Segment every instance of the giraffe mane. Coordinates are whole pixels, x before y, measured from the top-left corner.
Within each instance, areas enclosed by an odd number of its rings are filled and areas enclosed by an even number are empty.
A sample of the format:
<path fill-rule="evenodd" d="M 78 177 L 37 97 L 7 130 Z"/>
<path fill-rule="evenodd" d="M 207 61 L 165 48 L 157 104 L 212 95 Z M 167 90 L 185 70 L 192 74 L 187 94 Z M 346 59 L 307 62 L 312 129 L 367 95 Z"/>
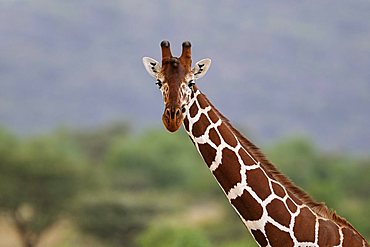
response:
<path fill-rule="evenodd" d="M 221 113 L 217 110 L 204 94 L 201 93 L 204 97 L 207 102 L 212 108 L 215 112 L 223 121 L 226 125 L 234 134 L 238 139 L 243 147 L 261 162 L 261 166 L 275 179 L 282 184 L 283 184 L 286 189 L 295 196 L 303 203 L 309 207 L 313 212 L 322 217 L 336 222 L 339 226 L 343 227 L 347 227 L 351 229 L 357 233 L 362 236 L 346 219 L 336 214 L 336 212 L 331 210 L 327 207 L 325 203 L 321 202 L 319 203 L 314 200 L 304 191 L 298 186 L 293 183 L 290 179 L 280 172 L 274 164 L 267 159 L 265 155 L 261 152 L 259 148 L 255 145 L 235 128 L 231 124 L 229 120 Z"/>

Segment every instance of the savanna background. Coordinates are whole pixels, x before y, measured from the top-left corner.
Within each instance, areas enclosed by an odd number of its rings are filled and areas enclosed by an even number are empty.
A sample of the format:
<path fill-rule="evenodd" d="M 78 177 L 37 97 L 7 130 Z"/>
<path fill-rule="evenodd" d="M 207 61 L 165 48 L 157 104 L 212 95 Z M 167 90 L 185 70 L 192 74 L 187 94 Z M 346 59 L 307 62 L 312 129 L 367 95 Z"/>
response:
<path fill-rule="evenodd" d="M 366 238 L 370 239 L 370 43 L 370 1 L 212 1 L 67 0 L 0 0 L 0 247 L 113 247 L 117 246 L 140 247 L 154 246 L 217 247 L 256 246 L 183 131 L 173 134 L 167 133 L 161 125 L 162 99 L 153 79 L 147 75 L 140 60 L 145 55 L 160 60 L 160 40 L 171 40 L 173 54 L 180 54 L 182 41 L 189 40 L 193 43 L 193 62 L 209 56 L 213 62 L 208 74 L 196 83 L 214 104 L 244 133 L 253 140 L 282 171 L 319 201 L 324 201 L 353 224 Z"/>

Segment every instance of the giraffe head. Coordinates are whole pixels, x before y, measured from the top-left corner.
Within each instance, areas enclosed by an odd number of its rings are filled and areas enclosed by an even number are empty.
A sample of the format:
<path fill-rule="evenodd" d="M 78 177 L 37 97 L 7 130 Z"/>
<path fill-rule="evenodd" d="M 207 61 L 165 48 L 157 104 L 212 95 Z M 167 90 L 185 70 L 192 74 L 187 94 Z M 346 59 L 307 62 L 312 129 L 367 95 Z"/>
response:
<path fill-rule="evenodd" d="M 143 61 L 144 65 L 148 73 L 156 79 L 156 84 L 162 93 L 165 107 L 162 117 L 162 121 L 167 130 L 171 132 L 177 131 L 182 124 L 186 110 L 186 107 L 189 103 L 192 92 L 194 89 L 195 81 L 205 75 L 211 63 L 211 59 L 204 59 L 196 63 L 196 64 L 192 69 L 191 44 L 188 40 L 182 43 L 182 53 L 180 57 L 173 57 L 170 48 L 170 43 L 167 41 L 161 41 L 162 57 L 162 64 L 151 58 L 144 56 Z"/>

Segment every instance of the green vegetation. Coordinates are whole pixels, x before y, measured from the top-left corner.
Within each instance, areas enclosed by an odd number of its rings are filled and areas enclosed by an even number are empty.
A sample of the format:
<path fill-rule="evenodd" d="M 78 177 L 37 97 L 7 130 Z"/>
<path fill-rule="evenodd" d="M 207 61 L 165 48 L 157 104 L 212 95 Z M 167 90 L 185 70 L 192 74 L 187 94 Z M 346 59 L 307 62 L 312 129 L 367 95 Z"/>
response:
<path fill-rule="evenodd" d="M 144 234 L 142 234 L 138 240 L 140 246 L 145 247 L 149 247 L 153 246 L 160 247 L 166 247 L 170 246 L 175 247 L 207 247 L 211 246 L 210 242 L 205 235 L 198 230 L 189 228 L 185 228 L 170 226 L 158 226 L 153 228 L 148 229 Z"/>
<path fill-rule="evenodd" d="M 64 139 L 57 136 L 44 137 L 21 141 L 1 130 L 0 137 L 0 210 L 11 218 L 13 224 L 19 235 L 24 246 L 29 247 L 36 246 L 44 232 L 59 220 L 60 218 L 65 216 L 74 200 L 88 185 L 86 177 L 88 170 L 85 166 L 85 160 L 79 156 L 71 143 Z"/>
<path fill-rule="evenodd" d="M 59 130 L 47 135 L 28 138 L 18 138 L 4 129 L 0 129 L 0 214 L 0 246 L 15 246 L 4 241 L 8 238 L 1 227 L 8 224 L 18 236 L 19 246 L 30 247 L 92 246 L 96 247 L 107 246 L 111 247 L 120 246 L 136 247 L 157 246 L 206 247 L 211 246 L 222 247 L 257 246 L 251 238 L 229 204 L 188 138 L 183 132 L 169 134 L 162 130 L 152 130 L 139 134 L 130 134 L 130 128 L 125 124 L 117 124 L 93 130 Z M 266 149 L 267 156 L 287 175 L 319 201 L 325 201 L 330 208 L 335 208 L 339 214 L 347 218 L 365 237 L 370 238 L 370 190 L 370 157 L 357 157 L 341 153 L 323 153 L 316 149 L 314 144 L 305 138 L 294 137 L 286 139 Z M 65 221 L 70 231 L 62 231 L 57 226 Z M 45 243 L 51 233 L 60 237 L 53 241 Z"/>
<path fill-rule="evenodd" d="M 82 232 L 93 236 L 106 244 L 113 246 L 135 246 L 133 244 L 137 236 L 144 231 L 150 219 L 156 212 L 155 207 L 151 207 L 151 205 L 143 204 L 139 204 L 129 205 L 133 203 L 125 203 L 124 201 L 120 201 L 113 197 L 109 199 L 98 198 L 93 201 L 86 202 L 80 206 L 79 210 L 75 213 L 75 221 Z"/>

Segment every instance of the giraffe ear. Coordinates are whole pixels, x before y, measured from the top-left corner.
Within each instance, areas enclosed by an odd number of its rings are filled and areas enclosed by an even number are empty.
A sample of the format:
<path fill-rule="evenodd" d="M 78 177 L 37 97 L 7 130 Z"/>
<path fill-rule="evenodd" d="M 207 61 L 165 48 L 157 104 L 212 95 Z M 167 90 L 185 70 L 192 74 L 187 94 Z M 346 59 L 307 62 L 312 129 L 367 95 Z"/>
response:
<path fill-rule="evenodd" d="M 159 62 L 152 58 L 148 57 L 143 57 L 143 63 L 145 68 L 150 75 L 156 78 L 158 73 L 160 72 L 161 68 L 161 66 Z"/>
<path fill-rule="evenodd" d="M 193 69 L 192 70 L 195 79 L 199 79 L 203 77 L 205 75 L 209 68 L 211 64 L 211 59 L 207 58 L 205 59 L 203 59 L 196 63 Z"/>

